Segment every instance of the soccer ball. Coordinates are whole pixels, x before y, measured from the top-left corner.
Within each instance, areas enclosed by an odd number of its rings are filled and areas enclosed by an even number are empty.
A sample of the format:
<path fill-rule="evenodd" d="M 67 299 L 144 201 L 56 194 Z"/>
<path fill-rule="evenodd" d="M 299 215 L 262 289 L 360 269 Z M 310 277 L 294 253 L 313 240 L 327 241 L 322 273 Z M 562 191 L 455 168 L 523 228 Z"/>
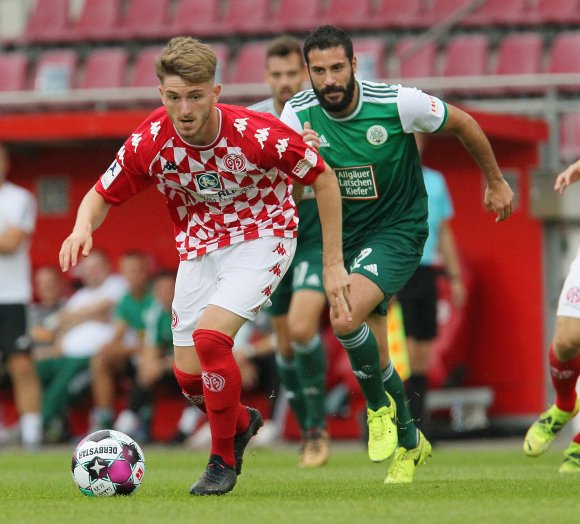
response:
<path fill-rule="evenodd" d="M 130 495 L 138 489 L 143 479 L 145 471 L 145 458 L 140 446 L 129 436 L 121 432 L 105 429 L 90 434 L 80 441 L 73 454 L 72 461 L 72 472 L 73 480 L 84 495 L 94 496 Z"/>

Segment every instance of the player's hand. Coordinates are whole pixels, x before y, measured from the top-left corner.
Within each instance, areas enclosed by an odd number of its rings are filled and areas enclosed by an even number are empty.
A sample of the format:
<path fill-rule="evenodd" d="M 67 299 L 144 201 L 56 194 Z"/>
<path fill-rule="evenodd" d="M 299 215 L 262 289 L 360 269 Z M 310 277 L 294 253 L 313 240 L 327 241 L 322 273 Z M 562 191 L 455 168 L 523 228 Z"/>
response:
<path fill-rule="evenodd" d="M 303 139 L 308 145 L 312 147 L 318 152 L 320 148 L 320 140 L 317 132 L 312 129 L 309 122 L 305 122 L 304 127 L 301 133 Z"/>
<path fill-rule="evenodd" d="M 61 269 L 64 273 L 70 268 L 76 266 L 78 261 L 78 254 L 80 250 L 83 257 L 89 256 L 93 243 L 91 231 L 82 232 L 74 231 L 65 240 L 62 245 L 59 254 L 59 260 Z"/>
<path fill-rule="evenodd" d="M 513 206 L 514 194 L 507 182 L 503 178 L 493 183 L 489 183 L 485 191 L 484 204 L 488 211 L 497 213 L 496 222 L 500 222 L 508 218 L 511 214 L 513 210 Z"/>
<path fill-rule="evenodd" d="M 330 306 L 333 317 L 338 318 L 344 315 L 350 323 L 352 320 L 350 297 L 350 289 L 349 276 L 343 264 L 325 265 L 323 272 L 324 286 Z"/>
<path fill-rule="evenodd" d="M 554 189 L 561 194 L 563 194 L 566 188 L 570 185 L 580 180 L 580 161 L 579 161 L 569 166 L 565 171 L 564 171 L 558 175 L 555 182 Z"/>

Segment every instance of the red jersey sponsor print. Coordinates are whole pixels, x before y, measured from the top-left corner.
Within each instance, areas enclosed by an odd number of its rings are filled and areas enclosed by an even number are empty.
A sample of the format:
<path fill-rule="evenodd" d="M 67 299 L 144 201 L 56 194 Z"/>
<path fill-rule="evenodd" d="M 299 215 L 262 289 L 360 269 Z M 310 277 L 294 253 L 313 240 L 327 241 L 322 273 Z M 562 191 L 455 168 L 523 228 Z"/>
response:
<path fill-rule="evenodd" d="M 176 244 L 181 260 L 190 259 L 232 244 L 265 236 L 296 237 L 298 221 L 295 203 L 291 197 L 291 178 L 310 186 L 324 170 L 323 159 L 304 143 L 301 136 L 269 114 L 254 112 L 241 107 L 218 104 L 220 127 L 215 141 L 208 146 L 198 147 L 186 144 L 177 133 L 163 106 L 156 109 L 124 143 L 110 167 L 101 177 L 95 187 L 107 203 L 117 205 L 154 184 L 164 196 L 172 220 L 175 226 Z"/>

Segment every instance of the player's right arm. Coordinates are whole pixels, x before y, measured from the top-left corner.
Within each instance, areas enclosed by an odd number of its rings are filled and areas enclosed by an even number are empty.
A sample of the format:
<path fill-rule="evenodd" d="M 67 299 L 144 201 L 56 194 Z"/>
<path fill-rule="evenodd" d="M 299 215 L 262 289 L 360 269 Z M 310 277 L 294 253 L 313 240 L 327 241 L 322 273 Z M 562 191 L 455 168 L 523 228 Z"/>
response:
<path fill-rule="evenodd" d="M 569 166 L 566 170 L 559 174 L 556 180 L 554 188 L 557 191 L 561 194 L 563 194 L 566 188 L 570 185 L 580 180 L 580 159 L 573 164 Z"/>
<path fill-rule="evenodd" d="M 82 256 L 88 256 L 92 248 L 93 243 L 92 238 L 92 232 L 98 228 L 103 222 L 111 206 L 106 203 L 103 197 L 92 187 L 84 197 L 78 209 L 75 225 L 71 234 L 63 242 L 59 255 L 59 260 L 62 271 L 65 272 L 71 267 L 77 266 L 79 249 L 81 252 Z"/>

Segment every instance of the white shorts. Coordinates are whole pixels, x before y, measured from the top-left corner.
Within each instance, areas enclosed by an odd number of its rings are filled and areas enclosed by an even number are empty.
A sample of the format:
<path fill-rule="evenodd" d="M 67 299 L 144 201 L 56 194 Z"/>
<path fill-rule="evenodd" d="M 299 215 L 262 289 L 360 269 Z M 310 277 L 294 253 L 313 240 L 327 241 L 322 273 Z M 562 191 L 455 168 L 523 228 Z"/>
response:
<path fill-rule="evenodd" d="M 296 239 L 268 236 L 231 245 L 190 260 L 180 262 L 176 280 L 172 314 L 172 329 L 174 346 L 193 346 L 192 334 L 201 315 L 208 305 L 216 305 L 250 320 L 254 320 L 261 308 L 270 305 L 269 297 L 274 291 L 289 267 L 296 249 Z"/>
<path fill-rule="evenodd" d="M 575 258 L 572 262 L 570 269 L 563 286 L 558 305 L 557 316 L 580 318 L 580 248 L 579 248 Z"/>

